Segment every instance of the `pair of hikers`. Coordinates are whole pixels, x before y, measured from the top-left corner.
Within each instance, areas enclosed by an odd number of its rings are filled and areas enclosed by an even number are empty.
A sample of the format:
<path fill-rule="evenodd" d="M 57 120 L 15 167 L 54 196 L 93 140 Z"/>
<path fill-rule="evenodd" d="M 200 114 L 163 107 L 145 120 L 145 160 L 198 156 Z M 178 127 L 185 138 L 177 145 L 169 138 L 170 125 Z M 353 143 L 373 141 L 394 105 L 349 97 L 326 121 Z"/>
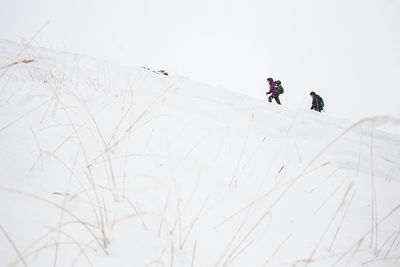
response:
<path fill-rule="evenodd" d="M 272 102 L 272 99 L 275 99 L 276 103 L 280 105 L 281 105 L 281 103 L 279 97 L 280 94 L 284 93 L 284 90 L 281 84 L 281 81 L 277 80 L 275 82 L 272 78 L 268 78 L 267 80 L 269 84 L 269 91 L 265 94 L 267 95 L 271 94 L 268 98 L 268 102 Z M 322 98 L 313 91 L 309 93 L 312 98 L 312 103 L 311 110 L 315 110 L 319 112 L 323 111 L 324 103 Z"/>

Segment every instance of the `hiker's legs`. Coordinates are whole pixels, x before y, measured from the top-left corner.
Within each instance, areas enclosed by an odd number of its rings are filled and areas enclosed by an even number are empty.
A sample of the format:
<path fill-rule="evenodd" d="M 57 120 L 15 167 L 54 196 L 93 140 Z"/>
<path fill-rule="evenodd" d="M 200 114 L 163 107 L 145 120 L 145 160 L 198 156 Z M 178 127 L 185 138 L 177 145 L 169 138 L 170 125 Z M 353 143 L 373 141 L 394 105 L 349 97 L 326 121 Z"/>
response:
<path fill-rule="evenodd" d="M 281 105 L 280 98 L 279 100 L 279 95 L 277 95 L 274 97 L 277 103 L 277 104 Z"/>

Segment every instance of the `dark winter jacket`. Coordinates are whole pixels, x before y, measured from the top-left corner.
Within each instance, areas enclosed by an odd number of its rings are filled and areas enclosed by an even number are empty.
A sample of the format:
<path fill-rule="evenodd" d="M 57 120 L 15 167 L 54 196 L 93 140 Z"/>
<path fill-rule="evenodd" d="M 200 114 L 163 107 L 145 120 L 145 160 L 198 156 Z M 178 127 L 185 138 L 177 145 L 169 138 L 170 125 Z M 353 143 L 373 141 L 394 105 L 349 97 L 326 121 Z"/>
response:
<path fill-rule="evenodd" d="M 319 95 L 315 94 L 313 97 L 311 109 L 314 110 L 312 109 L 319 111 L 323 110 L 324 104 L 323 100 Z"/>

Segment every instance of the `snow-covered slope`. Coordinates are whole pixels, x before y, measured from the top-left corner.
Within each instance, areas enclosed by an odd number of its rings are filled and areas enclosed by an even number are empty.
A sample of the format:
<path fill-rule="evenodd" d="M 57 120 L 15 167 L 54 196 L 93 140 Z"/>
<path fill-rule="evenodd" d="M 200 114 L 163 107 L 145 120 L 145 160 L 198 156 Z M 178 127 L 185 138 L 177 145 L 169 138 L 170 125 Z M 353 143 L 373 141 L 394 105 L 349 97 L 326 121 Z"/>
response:
<path fill-rule="evenodd" d="M 292 110 L 222 89 L 208 86 L 177 75 L 164 76 L 142 68 L 123 67 L 82 56 L 0 41 L 0 266 L 328 266 L 400 266 L 400 178 L 400 136 L 381 132 L 372 128 L 378 124 L 397 121 L 389 117 L 367 119 L 358 123 L 332 118 L 327 114 L 304 110 Z"/>

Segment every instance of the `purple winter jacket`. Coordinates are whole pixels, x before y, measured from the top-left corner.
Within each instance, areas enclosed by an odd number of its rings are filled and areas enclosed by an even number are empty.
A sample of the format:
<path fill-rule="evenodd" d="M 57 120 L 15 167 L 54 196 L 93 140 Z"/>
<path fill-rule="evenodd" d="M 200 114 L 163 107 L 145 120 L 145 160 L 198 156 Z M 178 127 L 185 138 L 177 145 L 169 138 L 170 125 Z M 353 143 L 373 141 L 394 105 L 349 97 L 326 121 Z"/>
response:
<path fill-rule="evenodd" d="M 277 91 L 277 89 L 275 85 L 274 81 L 273 81 L 269 83 L 270 90 L 266 93 L 269 94 L 276 95 Z"/>

